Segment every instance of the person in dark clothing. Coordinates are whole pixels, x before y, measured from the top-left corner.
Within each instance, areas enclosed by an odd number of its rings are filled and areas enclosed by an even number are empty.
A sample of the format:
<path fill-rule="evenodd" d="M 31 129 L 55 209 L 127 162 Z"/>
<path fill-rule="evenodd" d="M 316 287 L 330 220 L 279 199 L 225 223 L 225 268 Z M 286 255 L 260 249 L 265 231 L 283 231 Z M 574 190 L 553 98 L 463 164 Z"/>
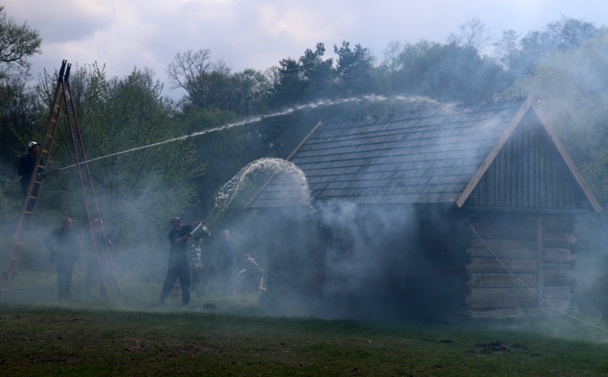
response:
<path fill-rule="evenodd" d="M 69 217 L 65 217 L 62 222 L 62 226 L 54 229 L 45 237 L 43 241 L 50 252 L 49 261 L 56 264 L 57 276 L 58 299 L 67 299 L 71 297 L 70 290 L 74 267 L 74 264 L 80 260 L 80 239 L 72 225 L 72 219 Z"/>
<path fill-rule="evenodd" d="M 26 200 L 30 182 L 36 166 L 36 162 L 40 150 L 40 146 L 36 141 L 31 141 L 28 145 L 28 153 L 20 158 L 18 167 L 17 174 L 21 176 L 20 183 L 22 188 L 23 198 L 23 204 Z M 24 227 L 28 229 L 32 229 L 30 225 L 31 214 L 24 216 Z M 44 179 L 46 175 L 43 168 L 41 166 L 36 173 L 39 180 Z M 28 203 L 27 208 L 28 212 L 32 212 L 36 203 L 36 199 L 31 199 Z M 39 193 L 40 185 L 38 184 L 34 184 L 31 195 L 37 197 Z M 44 160 L 41 158 L 41 164 L 44 164 Z"/>
<path fill-rule="evenodd" d="M 36 165 L 36 161 L 40 150 L 40 146 L 36 141 L 31 141 L 28 145 L 28 153 L 20 158 L 18 168 L 17 174 L 21 176 L 20 182 L 21 184 L 24 199 L 25 199 L 29 186 L 30 181 Z M 37 174 L 40 174 L 40 179 L 45 177 L 43 168 L 39 168 Z M 37 191 L 32 194 L 37 195 Z M 41 160 L 42 164 L 45 161 Z"/>
<path fill-rule="evenodd" d="M 91 288 L 98 285 L 101 296 L 105 295 L 105 289 L 104 280 L 102 280 L 102 270 L 104 278 L 106 276 L 105 272 L 108 268 L 109 263 L 108 248 L 112 246 L 112 241 L 108 238 L 103 228 L 103 222 L 100 218 L 96 218 L 93 222 L 93 234 L 94 240 L 91 239 L 91 235 L 87 233 L 85 236 L 88 242 L 86 274 L 85 287 L 85 296 L 91 296 Z"/>
<path fill-rule="evenodd" d="M 169 295 L 177 279 L 179 279 L 181 288 L 183 305 L 188 305 L 190 301 L 190 287 L 191 281 L 190 272 L 187 255 L 187 240 L 192 236 L 192 232 L 195 227 L 204 220 L 197 221 L 191 225 L 182 226 L 182 219 L 178 217 L 171 217 L 170 222 L 172 228 L 168 235 L 170 246 L 170 251 L 168 267 L 160 297 L 159 304 L 163 303 Z"/>
<path fill-rule="evenodd" d="M 229 293 L 231 288 L 231 283 L 235 272 L 236 266 L 236 246 L 233 239 L 231 237 L 229 230 L 223 230 L 223 238 L 219 248 L 220 254 L 220 264 L 222 284 L 224 289 L 224 293 Z"/>

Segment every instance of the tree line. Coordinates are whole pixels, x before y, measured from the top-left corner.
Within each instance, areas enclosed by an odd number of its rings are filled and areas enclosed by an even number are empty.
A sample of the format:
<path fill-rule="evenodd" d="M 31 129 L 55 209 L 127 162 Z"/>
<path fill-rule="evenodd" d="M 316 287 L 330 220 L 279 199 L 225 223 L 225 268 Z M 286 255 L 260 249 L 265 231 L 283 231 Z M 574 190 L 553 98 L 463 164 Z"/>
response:
<path fill-rule="evenodd" d="M 382 57 L 374 57 L 365 46 L 344 41 L 331 47 L 334 57 L 327 57 L 327 47 L 322 43 L 304 51 L 300 58 L 285 58 L 266 70 L 246 69 L 236 73 L 222 60 L 213 60 L 211 51 L 205 48 L 177 53 L 167 69 L 171 87 L 183 89 L 184 95 L 176 101 L 163 96 L 163 85 L 150 70 L 136 68 L 126 77 L 107 77 L 104 66 L 96 63 L 74 68 L 70 80 L 89 158 L 107 155 L 206 130 L 211 130 L 261 114 L 269 114 L 307 103 L 370 95 L 395 96 L 416 96 L 469 105 L 502 99 L 532 95 L 538 98 L 594 192 L 604 204 L 608 198 L 603 170 L 608 158 L 605 102 L 608 97 L 608 35 L 606 29 L 580 20 L 563 17 L 538 31 L 532 31 L 522 36 L 509 29 L 495 39 L 480 19 L 474 19 L 461 26 L 443 43 L 426 40 L 388 43 Z M 142 239 L 126 230 L 128 224 L 148 224 L 154 228 L 166 229 L 167 214 L 178 214 L 188 210 L 203 216 L 211 212 L 217 190 L 246 164 L 262 157 L 286 157 L 320 118 L 351 118 L 379 115 L 393 109 L 381 106 L 362 109 L 349 104 L 288 113 L 281 117 L 264 118 L 253 127 L 242 126 L 120 155 L 112 156 L 91 164 L 92 176 L 106 223 L 114 227 L 116 241 L 132 245 Z M 0 7 L 0 113 L 2 148 L 0 152 L 0 217 L 5 221 L 15 218 L 21 203 L 16 173 L 17 160 L 24 152 L 28 141 L 40 139 L 44 132 L 57 72 L 49 72 L 35 85 L 28 85 L 30 64 L 28 58 L 40 52 L 43 38 L 26 24 L 15 21 Z M 38 215 L 49 220 L 58 214 L 80 212 L 77 201 L 78 183 L 74 174 L 67 170 L 47 177 Z M 72 164 L 68 138 L 60 128 L 50 164 L 51 168 Z M 148 239 L 151 248 L 155 241 Z"/>

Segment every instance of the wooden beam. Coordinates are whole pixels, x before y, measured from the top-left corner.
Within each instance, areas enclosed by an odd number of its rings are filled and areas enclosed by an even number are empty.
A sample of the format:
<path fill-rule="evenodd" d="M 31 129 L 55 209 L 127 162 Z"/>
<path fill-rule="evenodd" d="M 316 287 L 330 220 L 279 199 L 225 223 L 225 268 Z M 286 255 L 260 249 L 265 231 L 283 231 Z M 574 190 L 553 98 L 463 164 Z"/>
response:
<path fill-rule="evenodd" d="M 537 279 L 537 287 L 538 301 L 539 307 L 544 307 L 544 249 L 543 236 L 544 238 L 543 230 L 544 224 L 542 214 L 537 219 L 536 231 L 537 233 L 536 239 L 537 245 L 536 249 L 537 253 L 537 273 L 536 271 Z"/>

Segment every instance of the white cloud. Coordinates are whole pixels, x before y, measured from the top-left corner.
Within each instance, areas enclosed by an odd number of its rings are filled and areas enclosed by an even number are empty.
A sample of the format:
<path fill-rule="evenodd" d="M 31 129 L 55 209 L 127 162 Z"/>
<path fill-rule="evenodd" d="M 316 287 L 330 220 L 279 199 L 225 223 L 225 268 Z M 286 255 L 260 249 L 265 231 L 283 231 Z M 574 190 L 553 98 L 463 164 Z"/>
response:
<path fill-rule="evenodd" d="M 188 50 L 210 49 L 213 60 L 222 60 L 236 71 L 247 68 L 266 69 L 285 58 L 297 58 L 320 42 L 326 45 L 328 56 L 332 54 L 334 46 L 346 41 L 369 48 L 379 60 L 388 43 L 394 41 L 416 42 L 422 39 L 442 42 L 461 25 L 475 17 L 480 18 L 497 38 L 504 30 L 513 29 L 522 34 L 543 28 L 547 23 L 559 20 L 562 15 L 602 25 L 608 6 L 603 0 L 585 0 L 574 2 L 567 0 L 470 0 L 379 0 L 372 2 L 360 0 L 339 0 L 335 1 L 307 0 L 280 1 L 276 0 L 128 0 L 4 0 L 6 13 L 20 23 L 25 21 L 43 37 L 42 55 L 32 58 L 34 72 L 57 69 L 63 59 L 82 65 L 97 62 L 105 65 L 108 76 L 125 76 L 135 68 L 152 68 L 161 80 L 166 81 L 165 71 L 177 53 Z"/>

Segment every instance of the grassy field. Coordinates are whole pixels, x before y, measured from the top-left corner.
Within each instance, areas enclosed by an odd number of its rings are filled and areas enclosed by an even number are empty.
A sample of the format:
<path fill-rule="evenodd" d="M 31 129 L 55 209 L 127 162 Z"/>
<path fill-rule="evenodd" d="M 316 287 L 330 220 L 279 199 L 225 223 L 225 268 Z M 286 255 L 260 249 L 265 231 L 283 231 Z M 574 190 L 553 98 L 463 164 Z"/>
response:
<path fill-rule="evenodd" d="M 562 317 L 522 322 L 479 322 L 455 325 L 424 324 L 420 323 L 385 324 L 338 320 L 324 320 L 268 317 L 259 315 L 255 308 L 244 304 L 220 313 L 214 304 L 197 304 L 183 309 L 175 302 L 159 308 L 136 310 L 80 307 L 76 304 L 47 306 L 29 305 L 0 302 L 0 371 L 6 376 L 167 376 L 184 375 L 219 376 L 532 376 L 605 376 L 608 370 L 608 334 L 569 318 Z"/>
<path fill-rule="evenodd" d="M 573 316 L 556 314 L 546 318 L 522 320 L 482 321 L 454 324 L 407 322 L 390 324 L 343 320 L 323 320 L 308 318 L 271 317 L 255 299 L 212 297 L 194 297 L 190 306 L 182 308 L 178 298 L 171 299 L 162 307 L 153 306 L 160 292 L 159 283 L 123 282 L 121 297 L 113 290 L 109 301 L 102 298 L 83 299 L 81 275 L 74 276 L 75 298 L 67 302 L 58 302 L 55 297 L 53 272 L 21 273 L 10 291 L 0 294 L 0 376 L 165 376 L 188 375 L 213 376 L 541 376 L 606 376 L 608 372 L 608 324 L 601 319 L 600 306 L 603 287 L 592 275 L 601 272 L 605 264 L 580 258 L 579 295 L 576 300 L 582 311 Z"/>

